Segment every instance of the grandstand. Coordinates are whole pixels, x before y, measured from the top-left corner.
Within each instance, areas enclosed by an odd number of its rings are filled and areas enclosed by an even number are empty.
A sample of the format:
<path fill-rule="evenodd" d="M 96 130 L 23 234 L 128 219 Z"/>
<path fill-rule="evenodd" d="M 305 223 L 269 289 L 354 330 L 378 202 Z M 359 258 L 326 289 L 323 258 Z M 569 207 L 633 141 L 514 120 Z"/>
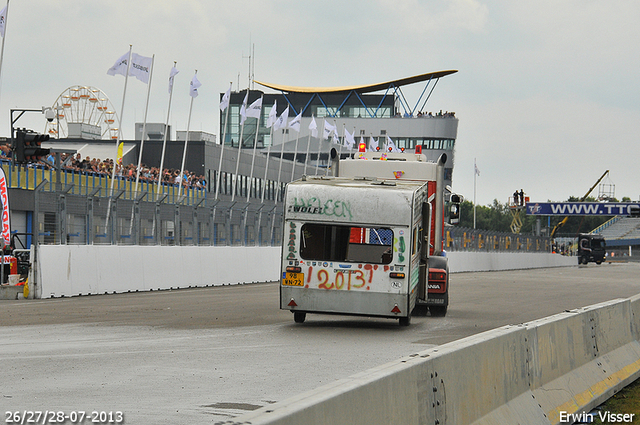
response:
<path fill-rule="evenodd" d="M 591 233 L 596 233 L 605 237 L 608 251 L 616 252 L 619 255 L 627 255 L 632 256 L 634 248 L 637 252 L 640 248 L 640 217 L 626 217 L 616 216 L 602 225 L 592 231 Z M 637 253 L 634 257 L 638 257 Z"/>

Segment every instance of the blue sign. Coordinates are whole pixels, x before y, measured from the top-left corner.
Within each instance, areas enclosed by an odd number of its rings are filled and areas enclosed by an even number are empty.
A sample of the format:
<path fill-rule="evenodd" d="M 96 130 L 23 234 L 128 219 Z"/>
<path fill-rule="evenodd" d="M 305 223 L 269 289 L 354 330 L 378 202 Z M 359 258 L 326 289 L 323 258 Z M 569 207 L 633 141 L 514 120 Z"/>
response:
<path fill-rule="evenodd" d="M 620 215 L 621 216 L 627 216 L 640 209 L 640 203 L 627 203 L 605 202 L 601 203 L 595 202 L 545 202 L 547 203 L 540 202 L 534 203 L 530 202 L 526 204 L 526 215 L 533 215 L 558 216 L 582 216 L 589 215 L 612 216 Z"/>

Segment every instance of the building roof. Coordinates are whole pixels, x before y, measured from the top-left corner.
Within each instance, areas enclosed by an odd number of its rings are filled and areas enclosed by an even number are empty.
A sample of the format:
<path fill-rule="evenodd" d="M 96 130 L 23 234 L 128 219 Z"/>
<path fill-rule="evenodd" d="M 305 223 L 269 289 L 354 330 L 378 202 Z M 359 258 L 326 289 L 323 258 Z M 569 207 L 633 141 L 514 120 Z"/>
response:
<path fill-rule="evenodd" d="M 446 70 L 419 75 L 375 84 L 352 86 L 322 88 L 314 87 L 303 87 L 289 86 L 267 83 L 254 80 L 257 83 L 263 86 L 277 90 L 290 93 L 338 93 L 354 91 L 360 93 L 370 93 L 387 89 L 392 86 L 397 87 L 416 83 L 432 79 L 436 79 L 458 72 L 457 70 Z"/>

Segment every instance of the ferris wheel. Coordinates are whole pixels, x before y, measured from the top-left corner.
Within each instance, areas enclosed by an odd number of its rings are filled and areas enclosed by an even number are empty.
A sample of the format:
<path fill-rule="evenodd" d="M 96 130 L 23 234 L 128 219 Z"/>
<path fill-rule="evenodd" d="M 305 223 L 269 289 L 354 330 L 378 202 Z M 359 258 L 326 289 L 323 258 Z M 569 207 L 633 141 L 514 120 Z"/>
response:
<path fill-rule="evenodd" d="M 46 124 L 45 133 L 54 138 L 81 137 L 81 133 L 89 133 L 89 138 L 114 139 L 118 138 L 118 120 L 115 109 L 105 93 L 100 89 L 88 86 L 72 86 L 62 91 L 50 109 L 56 112 L 56 119 Z"/>

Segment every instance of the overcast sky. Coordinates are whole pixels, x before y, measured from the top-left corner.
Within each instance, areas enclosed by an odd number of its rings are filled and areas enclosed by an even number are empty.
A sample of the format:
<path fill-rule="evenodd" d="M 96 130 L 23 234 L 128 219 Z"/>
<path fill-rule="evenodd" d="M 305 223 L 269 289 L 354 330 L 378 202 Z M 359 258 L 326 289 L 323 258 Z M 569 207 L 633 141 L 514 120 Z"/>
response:
<path fill-rule="evenodd" d="M 219 95 L 233 82 L 234 89 L 247 87 L 250 46 L 255 45 L 255 80 L 296 86 L 337 86 L 374 83 L 442 70 L 456 69 L 460 72 L 441 79 L 425 109 L 455 111 L 459 121 L 452 186 L 470 200 L 474 197 L 474 158 L 481 173 L 477 178 L 477 204 L 488 205 L 496 198 L 504 204 L 515 189 L 523 188 L 533 201 L 560 201 L 583 195 L 607 169 L 611 171 L 606 183 L 615 186 L 615 197 L 640 199 L 640 3 L 636 0 L 422 0 L 312 1 L 296 0 L 206 0 L 113 0 L 106 2 L 79 0 L 11 0 L 7 21 L 0 96 L 0 136 L 10 135 L 10 109 L 50 107 L 64 90 L 73 85 L 93 86 L 105 92 L 119 113 L 123 95 L 124 77 L 105 73 L 132 44 L 134 53 L 155 57 L 148 122 L 165 122 L 168 102 L 167 77 L 174 60 L 180 72 L 176 77 L 170 122 L 175 130 L 186 130 L 190 99 L 187 88 L 196 68 L 202 85 L 193 107 L 191 129 L 218 134 Z M 135 122 L 143 122 L 147 85 L 129 78 L 123 120 L 123 139 L 133 139 Z M 44 131 L 44 115 L 29 112 L 15 126 Z M 415 104 L 424 86 L 420 84 L 403 89 L 410 103 Z"/>

